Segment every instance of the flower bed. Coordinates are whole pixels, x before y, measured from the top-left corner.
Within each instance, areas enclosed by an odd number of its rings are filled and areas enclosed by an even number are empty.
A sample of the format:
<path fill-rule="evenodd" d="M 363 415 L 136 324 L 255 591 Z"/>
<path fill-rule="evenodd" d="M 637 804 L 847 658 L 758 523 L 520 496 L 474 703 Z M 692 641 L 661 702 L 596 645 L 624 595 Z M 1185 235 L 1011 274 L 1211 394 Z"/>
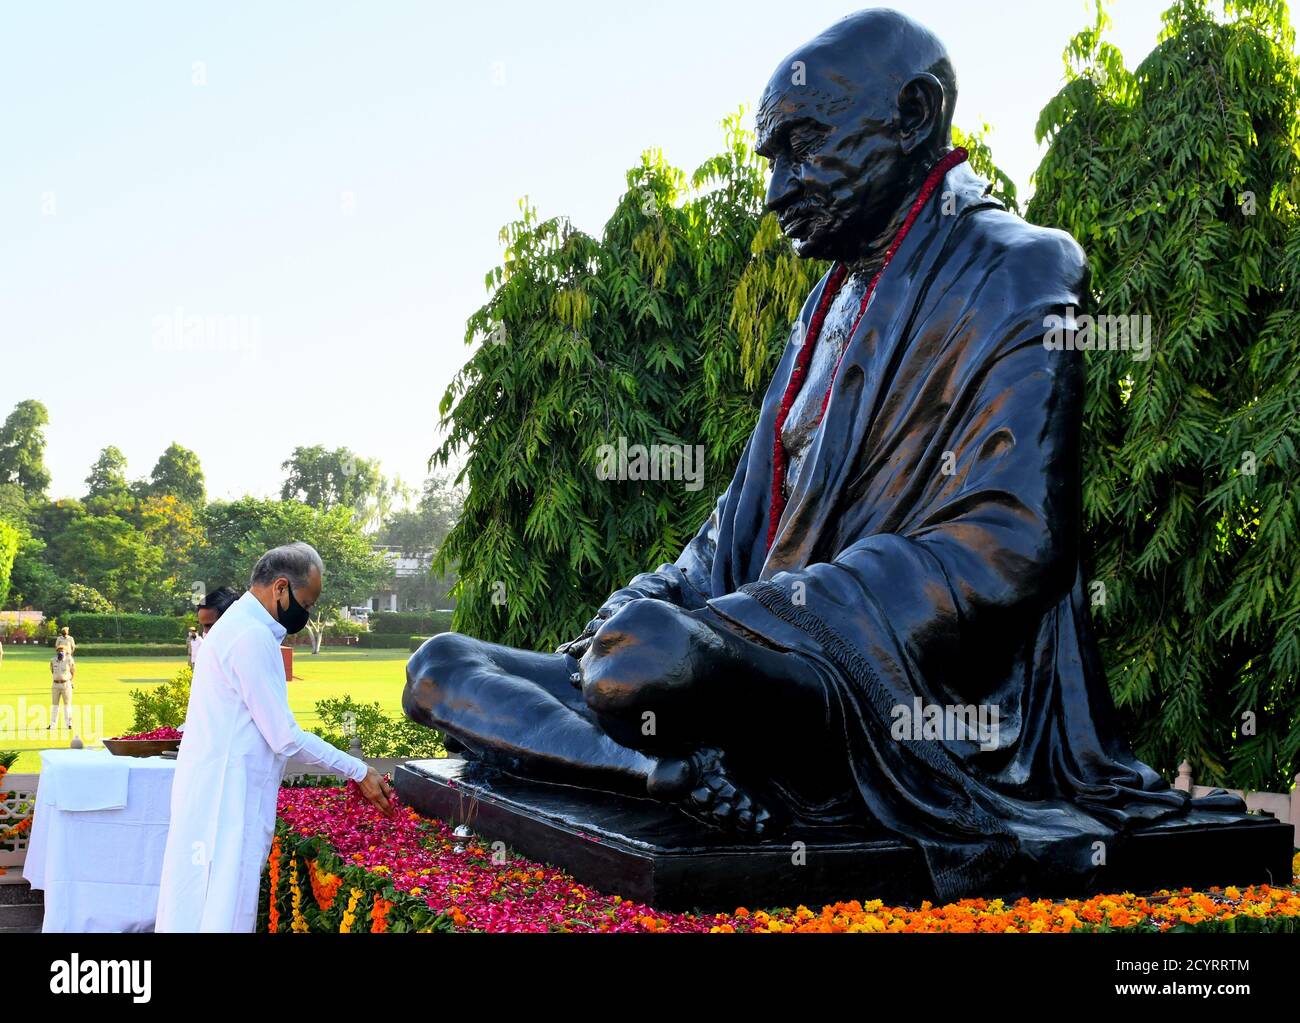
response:
<path fill-rule="evenodd" d="M 276 838 L 264 877 L 259 927 L 270 932 L 448 931 L 530 932 L 963 932 L 1172 931 L 1300 931 L 1300 886 L 1267 886 L 1099 896 L 1084 900 L 963 900 L 939 907 L 925 902 L 919 908 L 885 907 L 878 901 L 836 903 L 815 911 L 806 907 L 703 915 L 666 913 L 591 889 L 558 870 L 508 854 L 496 856 L 475 837 L 459 842 L 445 822 L 423 818 L 401 805 L 391 820 L 371 808 L 349 782 L 348 787 L 281 789 Z"/>

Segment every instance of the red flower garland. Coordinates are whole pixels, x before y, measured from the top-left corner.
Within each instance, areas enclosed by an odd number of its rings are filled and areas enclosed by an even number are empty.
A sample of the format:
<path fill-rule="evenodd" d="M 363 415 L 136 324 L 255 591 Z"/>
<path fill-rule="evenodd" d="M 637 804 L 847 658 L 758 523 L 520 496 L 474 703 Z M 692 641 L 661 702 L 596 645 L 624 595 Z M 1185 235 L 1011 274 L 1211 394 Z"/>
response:
<path fill-rule="evenodd" d="M 799 352 L 776 417 L 773 453 L 773 474 L 767 549 L 771 550 L 786 504 L 784 485 L 788 469 L 788 456 L 782 440 L 782 432 L 792 406 L 802 388 L 826 315 L 848 274 L 845 265 L 838 262 L 833 268 L 810 324 L 807 337 Z M 887 250 L 882 264 L 867 287 L 845 344 L 832 374 L 831 384 L 824 397 L 818 423 L 825 412 L 839 367 L 867 308 L 878 282 L 915 222 L 921 210 L 948 171 L 968 158 L 968 151 L 959 147 L 946 154 L 930 172 L 898 232 Z"/>

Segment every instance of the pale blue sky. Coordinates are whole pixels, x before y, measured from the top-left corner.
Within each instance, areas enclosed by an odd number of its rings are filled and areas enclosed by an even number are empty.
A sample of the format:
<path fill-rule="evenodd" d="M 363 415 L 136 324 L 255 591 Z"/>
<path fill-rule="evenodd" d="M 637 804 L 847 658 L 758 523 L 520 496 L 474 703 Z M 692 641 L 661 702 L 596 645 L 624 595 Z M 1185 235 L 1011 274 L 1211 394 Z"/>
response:
<path fill-rule="evenodd" d="M 780 58 L 857 6 L 840 2 L 508 2 L 455 4 L 403 2 L 5 2 L 0 5 L 0 418 L 24 398 L 39 398 L 51 411 L 47 456 L 56 496 L 77 495 L 100 447 L 113 442 L 127 454 L 131 476 L 144 475 L 171 440 L 199 452 L 213 497 L 276 492 L 284 459 L 296 444 L 346 445 L 416 485 L 436 441 L 437 401 L 469 351 L 462 343 L 465 319 L 485 300 L 483 275 L 500 260 L 498 232 L 527 193 L 544 216 L 567 214 L 583 229 L 597 233 L 625 187 L 624 173 L 650 145 L 688 171 L 720 147 L 720 118 L 756 98 Z M 1040 108 L 1062 83 L 1064 45 L 1092 17 L 1086 0 L 896 0 L 895 6 L 935 29 L 949 45 L 959 77 L 958 124 L 992 123 L 994 155 L 1024 189 L 1038 158 L 1032 130 Z M 229 354 L 171 349 L 165 331 L 179 309 L 182 316 L 243 317 L 257 341 Z M 1155 43 L 1163 0 L 1115 0 L 1113 39 L 1135 64 Z"/>

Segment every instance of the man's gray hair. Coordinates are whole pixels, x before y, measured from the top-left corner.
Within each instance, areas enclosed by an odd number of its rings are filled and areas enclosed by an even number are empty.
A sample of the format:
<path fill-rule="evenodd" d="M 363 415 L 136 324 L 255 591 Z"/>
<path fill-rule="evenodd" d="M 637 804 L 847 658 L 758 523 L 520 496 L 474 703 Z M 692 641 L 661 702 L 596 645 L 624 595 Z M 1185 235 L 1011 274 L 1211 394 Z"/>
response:
<path fill-rule="evenodd" d="M 311 545 L 303 542 L 296 542 L 277 547 L 265 553 L 254 566 L 250 578 L 250 586 L 269 584 L 278 577 L 286 577 L 294 588 L 307 586 L 313 566 L 323 574 L 324 568 L 321 557 Z"/>

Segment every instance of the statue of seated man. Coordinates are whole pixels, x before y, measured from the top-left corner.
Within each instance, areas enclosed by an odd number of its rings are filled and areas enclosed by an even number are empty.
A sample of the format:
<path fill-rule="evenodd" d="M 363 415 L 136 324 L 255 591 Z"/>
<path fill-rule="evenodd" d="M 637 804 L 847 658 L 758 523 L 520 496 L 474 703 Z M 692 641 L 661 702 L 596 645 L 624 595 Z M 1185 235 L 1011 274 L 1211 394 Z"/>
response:
<path fill-rule="evenodd" d="M 432 638 L 410 659 L 403 706 L 410 718 L 443 732 L 471 757 L 526 777 L 668 800 L 713 826 L 768 838 L 788 829 L 855 824 L 918 844 L 940 898 L 974 893 L 1017 864 L 1084 872 L 1101 844 L 1130 826 L 1187 813 L 1191 801 L 1134 758 L 1121 736 L 1090 627 L 1079 558 L 1082 353 L 1044 343 L 1049 322 L 1066 323 L 1088 302 L 1086 257 L 1069 235 L 1027 224 L 996 201 L 950 140 L 957 81 L 945 49 L 932 33 L 897 12 L 870 9 L 844 19 L 782 61 L 764 91 L 756 116 L 758 151 L 772 166 L 767 202 L 800 257 L 830 260 L 833 266 L 807 297 L 730 486 L 675 563 L 638 576 L 610 597 L 581 635 L 552 654 L 516 650 L 451 633 Z"/>

